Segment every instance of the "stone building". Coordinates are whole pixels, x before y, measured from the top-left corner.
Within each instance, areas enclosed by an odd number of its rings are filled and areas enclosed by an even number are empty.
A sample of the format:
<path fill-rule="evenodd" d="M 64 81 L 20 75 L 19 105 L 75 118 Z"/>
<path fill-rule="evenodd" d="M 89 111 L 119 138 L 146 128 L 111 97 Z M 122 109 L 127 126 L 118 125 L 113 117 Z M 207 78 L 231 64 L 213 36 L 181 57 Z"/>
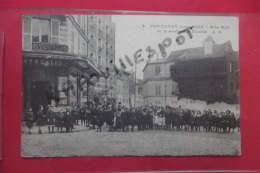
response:
<path fill-rule="evenodd" d="M 114 36 L 115 26 L 111 20 L 111 16 L 65 15 L 25 15 L 23 18 L 22 56 L 23 66 L 23 110 L 27 110 L 31 106 L 34 112 L 38 111 L 38 106 L 51 104 L 56 107 L 71 106 L 76 103 L 81 104 L 89 100 L 92 101 L 95 93 L 94 90 L 96 81 L 92 77 L 93 75 L 100 79 L 101 89 L 106 87 L 111 89 L 105 92 L 109 94 L 114 94 L 114 87 L 112 87 L 115 82 L 114 77 L 114 51 L 115 47 Z M 47 93 L 54 98 L 49 100 L 45 98 Z M 105 67 L 109 68 L 109 76 Z"/>
<path fill-rule="evenodd" d="M 215 109 L 219 111 L 224 111 L 229 108 L 235 113 L 239 114 L 239 88 L 238 73 L 239 69 L 238 62 L 238 52 L 233 51 L 232 46 L 230 41 L 222 44 L 216 44 L 212 37 L 208 36 L 205 40 L 202 47 L 193 48 L 175 51 L 170 54 L 167 59 L 158 59 L 152 62 L 147 62 L 147 63 L 143 70 L 144 74 L 144 80 L 143 84 L 144 94 L 144 104 L 162 106 L 170 105 L 168 106 L 178 107 L 180 106 L 185 108 L 202 110 L 207 109 Z M 202 67 L 200 64 L 208 64 Z M 184 92 L 184 88 L 188 88 Z M 224 100 L 219 99 L 225 97 Z M 211 99 L 215 102 L 210 102 Z"/>

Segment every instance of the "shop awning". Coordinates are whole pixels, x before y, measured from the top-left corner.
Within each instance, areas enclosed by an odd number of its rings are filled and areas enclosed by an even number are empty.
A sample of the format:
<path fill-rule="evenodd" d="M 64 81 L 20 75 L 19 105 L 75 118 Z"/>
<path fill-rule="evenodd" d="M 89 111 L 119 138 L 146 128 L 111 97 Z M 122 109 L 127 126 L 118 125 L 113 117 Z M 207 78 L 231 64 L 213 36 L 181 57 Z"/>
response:
<path fill-rule="evenodd" d="M 72 54 L 68 54 L 60 53 L 50 54 L 50 52 L 36 51 L 38 52 L 27 51 L 23 51 L 23 64 L 39 66 L 51 67 L 66 67 L 80 74 L 90 75 L 94 74 L 99 77 L 103 77 L 103 72 L 98 69 L 93 63 L 86 58 L 82 58 L 74 55 Z"/>

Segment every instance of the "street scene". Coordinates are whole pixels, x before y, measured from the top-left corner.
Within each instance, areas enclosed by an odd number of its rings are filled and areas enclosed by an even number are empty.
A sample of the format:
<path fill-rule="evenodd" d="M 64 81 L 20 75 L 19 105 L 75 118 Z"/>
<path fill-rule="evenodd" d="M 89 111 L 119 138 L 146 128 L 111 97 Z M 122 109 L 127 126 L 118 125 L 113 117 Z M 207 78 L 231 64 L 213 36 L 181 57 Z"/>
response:
<path fill-rule="evenodd" d="M 232 155 L 236 156 L 241 155 L 240 122 L 239 83 L 238 17 L 199 16 L 182 16 L 166 15 L 160 16 L 138 15 L 24 15 L 23 19 L 22 38 L 23 42 L 22 51 L 23 77 L 22 94 L 21 153 L 22 157 L 60 157 L 83 156 L 157 156 Z"/>

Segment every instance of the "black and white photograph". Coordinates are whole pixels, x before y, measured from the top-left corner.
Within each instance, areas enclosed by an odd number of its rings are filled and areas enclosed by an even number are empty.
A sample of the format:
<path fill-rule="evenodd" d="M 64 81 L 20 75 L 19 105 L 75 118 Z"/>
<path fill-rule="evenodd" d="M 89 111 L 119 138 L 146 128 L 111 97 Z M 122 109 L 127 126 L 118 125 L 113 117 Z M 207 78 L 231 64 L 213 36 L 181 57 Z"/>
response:
<path fill-rule="evenodd" d="M 165 15 L 75 15 L 24 15 L 22 21 L 22 66 L 21 157 L 82 157 L 91 156 L 96 157 L 111 156 L 241 156 L 239 81 L 239 17 L 225 16 Z"/>

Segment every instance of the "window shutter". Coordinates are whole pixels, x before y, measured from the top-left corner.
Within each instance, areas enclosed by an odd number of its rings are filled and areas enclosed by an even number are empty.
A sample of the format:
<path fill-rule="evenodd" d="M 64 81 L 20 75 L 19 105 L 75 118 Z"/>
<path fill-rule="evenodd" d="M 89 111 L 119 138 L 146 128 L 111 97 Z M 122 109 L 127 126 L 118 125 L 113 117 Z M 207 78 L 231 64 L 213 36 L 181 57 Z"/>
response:
<path fill-rule="evenodd" d="M 59 44 L 60 28 L 60 21 L 58 20 L 52 19 L 51 22 L 51 43 L 55 44 Z"/>
<path fill-rule="evenodd" d="M 23 49 L 26 50 L 31 50 L 32 48 L 32 33 L 31 35 L 32 29 L 32 18 L 30 17 L 23 17 Z"/>

